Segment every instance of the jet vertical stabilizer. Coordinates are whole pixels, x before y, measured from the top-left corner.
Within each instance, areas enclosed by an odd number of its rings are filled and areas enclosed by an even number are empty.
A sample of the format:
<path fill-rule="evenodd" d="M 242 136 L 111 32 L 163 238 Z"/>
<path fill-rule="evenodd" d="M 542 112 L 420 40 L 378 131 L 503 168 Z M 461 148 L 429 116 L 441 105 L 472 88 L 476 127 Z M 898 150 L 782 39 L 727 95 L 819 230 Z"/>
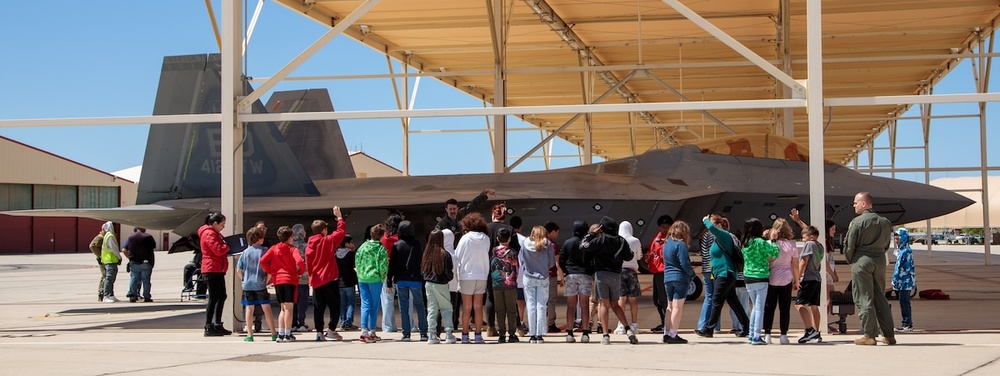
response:
<path fill-rule="evenodd" d="M 232 152 L 222 150 L 220 123 L 156 124 L 150 126 L 142 173 L 138 189 L 137 205 L 165 200 L 187 198 L 219 197 L 221 192 L 221 155 Z M 289 147 L 274 123 L 247 123 L 243 144 L 244 172 L 244 196 L 316 196 L 318 192 L 309 176 Z M 153 115 L 219 113 L 221 95 L 220 54 L 164 57 Z M 251 108 L 254 113 L 267 112 L 258 100 Z M 245 93 L 253 90 L 245 83 Z"/>
<path fill-rule="evenodd" d="M 316 180 L 347 178 L 356 177 L 338 120 L 280 122 L 276 125 L 292 151 L 311 179 Z M 333 112 L 334 110 L 328 91 L 324 89 L 309 89 L 273 93 L 266 104 L 267 111 L 273 113 L 298 112 Z"/>

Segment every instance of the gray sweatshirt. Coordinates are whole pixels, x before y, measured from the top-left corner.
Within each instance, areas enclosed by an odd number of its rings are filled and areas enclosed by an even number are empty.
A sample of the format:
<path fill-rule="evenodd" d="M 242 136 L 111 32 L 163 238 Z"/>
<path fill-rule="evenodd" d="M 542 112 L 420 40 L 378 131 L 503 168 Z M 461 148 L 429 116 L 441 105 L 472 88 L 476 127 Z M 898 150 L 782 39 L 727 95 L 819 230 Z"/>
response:
<path fill-rule="evenodd" d="M 518 257 L 520 272 L 525 278 L 543 279 L 548 280 L 549 276 L 549 271 L 555 264 L 554 249 L 552 244 L 548 240 L 544 240 L 544 246 L 541 251 L 536 250 L 536 244 L 533 239 L 529 238 L 524 242 L 525 247 L 519 252 Z"/>

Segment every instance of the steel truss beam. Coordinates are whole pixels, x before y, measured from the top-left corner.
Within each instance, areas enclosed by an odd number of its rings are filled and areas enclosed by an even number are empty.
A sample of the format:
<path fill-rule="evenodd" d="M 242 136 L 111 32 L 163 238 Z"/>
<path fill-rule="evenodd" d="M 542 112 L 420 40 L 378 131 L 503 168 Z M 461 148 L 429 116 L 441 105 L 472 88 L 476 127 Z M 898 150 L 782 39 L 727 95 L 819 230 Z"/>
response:
<path fill-rule="evenodd" d="M 807 99 L 809 151 L 809 161 L 810 223 L 816 224 L 825 223 L 825 178 L 823 162 L 824 130 L 823 118 L 824 114 L 823 78 L 822 23 L 821 0 L 808 0 L 806 20 L 807 32 L 807 72 L 808 78 Z M 827 313 L 827 301 L 822 299 L 820 305 L 821 316 L 818 328 L 826 328 L 828 320 Z M 821 273 L 821 296 L 827 296 L 827 273 Z M 804 88 L 797 82 L 793 85 L 783 80 L 786 85 L 795 92 Z M 827 233 L 824 228 L 818 239 L 822 245 L 826 240 Z M 777 70 L 773 65 L 768 71 Z"/>
<path fill-rule="evenodd" d="M 253 102 L 261 98 L 266 93 L 332 40 L 364 15 L 382 0 L 366 0 L 366 1 L 332 28 L 283 67 L 273 76 L 239 102 L 237 106 L 241 109 L 248 109 Z"/>
<path fill-rule="evenodd" d="M 607 66 L 580 37 L 572 30 L 572 26 L 567 24 L 551 7 L 545 0 L 524 0 L 531 10 L 559 36 L 572 50 L 577 52 L 579 58 L 584 60 L 588 63 L 580 66 L 603 67 Z M 619 81 L 611 70 L 605 69 L 595 70 L 600 78 L 609 86 L 615 86 Z M 620 97 L 629 103 L 639 102 L 639 96 L 626 87 L 618 85 L 617 91 Z M 680 145 L 669 132 L 659 129 L 660 142 L 665 140 L 672 146 Z M 654 124 L 659 123 L 654 114 L 645 111 L 641 111 L 636 114 L 648 123 Z M 589 142 L 584 146 L 589 148 Z"/>
<path fill-rule="evenodd" d="M 735 109 L 759 109 L 793 107 L 806 107 L 806 99 L 767 99 L 760 100 L 709 101 L 607 104 L 554 105 L 550 106 L 518 106 L 479 108 L 434 109 L 394 110 L 320 112 L 248 114 L 241 117 L 247 121 L 287 121 L 396 118 L 401 117 L 451 117 L 542 114 L 574 114 L 655 111 L 685 111 Z"/>
<path fill-rule="evenodd" d="M 751 50 L 719 28 L 677 0 L 661 0 L 701 28 L 715 37 L 748 60 L 768 73 L 789 88 L 796 94 L 792 97 L 804 97 L 806 94 L 806 88 L 790 76 L 778 68 L 768 60 L 763 58 Z M 814 27 L 811 24 L 809 28 Z M 812 61 L 814 59 L 806 59 Z M 821 59 L 821 56 L 816 58 Z"/>
<path fill-rule="evenodd" d="M 642 69 L 659 70 L 742 67 L 755 65 L 745 60 L 732 61 L 689 62 L 683 63 L 607 65 L 599 66 L 558 67 L 522 68 L 511 68 L 506 71 L 511 75 L 568 73 L 614 71 L 626 71 Z M 880 62 L 920 60 L 963 59 L 987 56 L 992 57 L 1000 57 L 1000 53 L 960 53 L 956 54 L 909 55 L 901 56 L 880 56 L 849 58 L 823 58 L 823 64 L 829 64 L 863 62 Z M 314 76 L 288 76 L 283 81 L 315 81 L 338 80 L 355 80 L 393 78 L 402 78 L 402 74 L 362 74 L 358 75 Z M 409 77 L 421 76 L 428 77 L 486 76 L 495 74 L 492 70 L 478 70 L 456 71 L 444 70 L 446 71 L 426 71 L 410 74 Z M 272 77 L 252 77 L 250 82 L 260 82 L 268 80 Z M 795 59 L 790 62 L 796 64 L 806 64 L 806 59 Z M 768 60 L 773 64 L 781 64 L 782 60 Z"/>
<path fill-rule="evenodd" d="M 103 117 L 61 118 L 21 119 L 0 120 L 0 128 L 39 127 L 80 126 L 134 125 L 157 124 L 174 124 L 181 125 L 189 123 L 220 122 L 222 118 L 221 114 L 199 114 L 165 115 L 127 116 Z"/>

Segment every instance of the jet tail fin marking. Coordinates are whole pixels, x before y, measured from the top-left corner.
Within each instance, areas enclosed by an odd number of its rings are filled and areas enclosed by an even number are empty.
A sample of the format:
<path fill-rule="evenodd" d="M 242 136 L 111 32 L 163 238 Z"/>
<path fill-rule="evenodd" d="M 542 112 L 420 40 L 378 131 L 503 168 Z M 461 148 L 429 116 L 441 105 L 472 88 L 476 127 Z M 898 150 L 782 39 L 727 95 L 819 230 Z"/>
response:
<path fill-rule="evenodd" d="M 169 199 L 219 197 L 221 192 L 221 129 L 219 123 L 195 123 L 180 125 L 150 125 L 142 174 L 139 182 L 137 204 L 145 204 Z M 269 123 L 248 123 L 245 128 L 243 147 L 244 169 L 244 196 L 315 196 L 319 193 L 306 171 L 299 162 L 275 124 Z M 153 115 L 221 113 L 221 59 L 219 54 L 203 55 L 172 56 L 164 58 Z M 254 113 L 267 112 L 258 100 L 251 108 Z M 253 89 L 245 82 L 243 91 L 248 92 Z"/>

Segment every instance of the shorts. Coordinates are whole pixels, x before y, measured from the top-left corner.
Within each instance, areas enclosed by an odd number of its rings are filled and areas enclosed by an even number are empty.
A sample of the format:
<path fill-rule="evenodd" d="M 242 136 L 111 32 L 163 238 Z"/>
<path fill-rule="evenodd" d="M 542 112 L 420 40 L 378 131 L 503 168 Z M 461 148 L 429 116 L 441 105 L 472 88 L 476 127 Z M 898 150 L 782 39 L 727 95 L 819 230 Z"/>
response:
<path fill-rule="evenodd" d="M 297 285 L 291 284 L 278 284 L 274 286 L 275 288 L 275 294 L 277 298 L 278 303 L 295 303 L 295 294 L 297 289 Z"/>
<path fill-rule="evenodd" d="M 241 301 L 244 306 L 259 305 L 269 305 L 271 301 L 269 292 L 265 289 L 263 290 L 254 290 L 252 291 L 244 290 L 242 294 L 242 299 Z"/>
<path fill-rule="evenodd" d="M 614 301 L 618 299 L 621 286 L 621 276 L 619 272 L 599 271 L 595 273 L 596 286 L 595 286 L 597 299 L 607 299 Z"/>
<path fill-rule="evenodd" d="M 464 295 L 474 295 L 478 294 L 480 295 L 485 294 L 486 290 L 486 280 L 459 280 L 459 292 Z"/>
<path fill-rule="evenodd" d="M 800 288 L 797 295 L 795 304 L 805 306 L 818 306 L 820 302 L 821 285 L 822 281 L 802 281 L 800 284 Z"/>
<path fill-rule="evenodd" d="M 637 273 L 634 269 L 628 268 L 622 268 L 620 275 L 620 296 L 625 297 L 636 297 L 640 296 L 641 291 L 638 279 Z"/>
<path fill-rule="evenodd" d="M 690 285 L 690 282 L 678 281 L 669 281 L 664 283 L 664 287 L 666 296 L 668 301 L 670 301 L 686 299 Z"/>
<path fill-rule="evenodd" d="M 570 297 L 571 296 L 584 295 L 588 296 L 592 295 L 593 285 L 593 278 L 591 275 L 583 274 L 570 274 L 565 276 L 564 296 Z"/>

